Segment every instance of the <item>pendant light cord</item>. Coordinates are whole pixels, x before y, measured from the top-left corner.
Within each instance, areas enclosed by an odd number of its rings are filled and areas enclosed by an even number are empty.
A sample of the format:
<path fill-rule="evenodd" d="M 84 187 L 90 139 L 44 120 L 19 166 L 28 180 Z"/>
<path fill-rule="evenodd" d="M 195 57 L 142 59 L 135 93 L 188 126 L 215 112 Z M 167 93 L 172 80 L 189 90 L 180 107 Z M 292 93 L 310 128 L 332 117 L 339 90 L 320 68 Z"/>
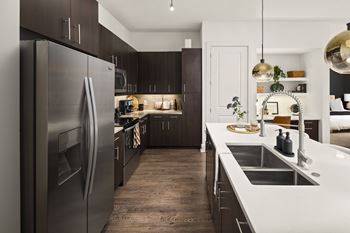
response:
<path fill-rule="evenodd" d="M 262 0 L 262 9 L 261 7 L 262 11 L 262 15 L 261 13 L 262 17 L 262 63 L 264 63 L 264 0 Z"/>

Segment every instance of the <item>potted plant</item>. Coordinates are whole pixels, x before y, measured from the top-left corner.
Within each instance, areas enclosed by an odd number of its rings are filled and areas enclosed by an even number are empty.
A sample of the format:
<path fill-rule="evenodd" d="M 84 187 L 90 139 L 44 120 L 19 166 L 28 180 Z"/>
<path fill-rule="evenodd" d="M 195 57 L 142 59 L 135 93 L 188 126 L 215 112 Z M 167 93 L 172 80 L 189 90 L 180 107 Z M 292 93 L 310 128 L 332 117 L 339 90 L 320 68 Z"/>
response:
<path fill-rule="evenodd" d="M 242 109 L 243 107 L 240 102 L 239 97 L 235 96 L 232 100 L 232 103 L 230 103 L 227 105 L 227 109 L 233 109 L 233 115 L 236 119 L 237 123 L 235 126 L 239 128 L 245 127 L 244 123 L 242 122 L 244 119 L 247 113 L 247 112 Z"/>
<path fill-rule="evenodd" d="M 273 92 L 282 91 L 284 90 L 284 86 L 279 82 L 280 78 L 286 78 L 286 75 L 282 69 L 278 66 L 274 66 L 274 70 L 273 79 L 274 83 L 271 85 L 270 90 Z"/>

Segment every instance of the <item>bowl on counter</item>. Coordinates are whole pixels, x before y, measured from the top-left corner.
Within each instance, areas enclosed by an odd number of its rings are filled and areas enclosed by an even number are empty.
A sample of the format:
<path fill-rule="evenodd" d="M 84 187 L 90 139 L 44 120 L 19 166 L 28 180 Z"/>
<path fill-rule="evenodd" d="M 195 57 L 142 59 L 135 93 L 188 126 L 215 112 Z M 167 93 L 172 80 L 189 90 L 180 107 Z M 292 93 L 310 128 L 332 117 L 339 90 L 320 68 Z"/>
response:
<path fill-rule="evenodd" d="M 154 107 L 156 110 L 161 110 L 162 108 L 162 102 L 155 102 Z"/>

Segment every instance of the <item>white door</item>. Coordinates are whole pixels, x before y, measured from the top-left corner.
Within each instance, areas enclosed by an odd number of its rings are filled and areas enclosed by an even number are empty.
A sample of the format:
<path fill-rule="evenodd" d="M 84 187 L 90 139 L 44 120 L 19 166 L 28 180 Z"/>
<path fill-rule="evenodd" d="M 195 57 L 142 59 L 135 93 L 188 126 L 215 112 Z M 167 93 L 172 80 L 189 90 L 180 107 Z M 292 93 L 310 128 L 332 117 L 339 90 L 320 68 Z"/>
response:
<path fill-rule="evenodd" d="M 232 110 L 227 110 L 227 104 L 232 101 L 233 97 L 238 96 L 243 106 L 244 110 L 248 111 L 248 47 L 224 46 L 214 46 L 210 48 L 210 110 L 210 122 L 233 122 L 234 118 L 232 115 Z"/>

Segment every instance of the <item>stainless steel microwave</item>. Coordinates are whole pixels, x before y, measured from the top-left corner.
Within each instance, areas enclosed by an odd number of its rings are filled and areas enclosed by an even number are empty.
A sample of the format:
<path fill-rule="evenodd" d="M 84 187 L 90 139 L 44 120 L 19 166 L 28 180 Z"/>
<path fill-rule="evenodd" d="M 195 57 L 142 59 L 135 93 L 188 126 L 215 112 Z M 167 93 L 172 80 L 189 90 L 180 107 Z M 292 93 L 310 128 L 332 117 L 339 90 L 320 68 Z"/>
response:
<path fill-rule="evenodd" d="M 124 70 L 116 68 L 115 71 L 115 94 L 126 93 L 127 91 L 127 72 Z"/>

